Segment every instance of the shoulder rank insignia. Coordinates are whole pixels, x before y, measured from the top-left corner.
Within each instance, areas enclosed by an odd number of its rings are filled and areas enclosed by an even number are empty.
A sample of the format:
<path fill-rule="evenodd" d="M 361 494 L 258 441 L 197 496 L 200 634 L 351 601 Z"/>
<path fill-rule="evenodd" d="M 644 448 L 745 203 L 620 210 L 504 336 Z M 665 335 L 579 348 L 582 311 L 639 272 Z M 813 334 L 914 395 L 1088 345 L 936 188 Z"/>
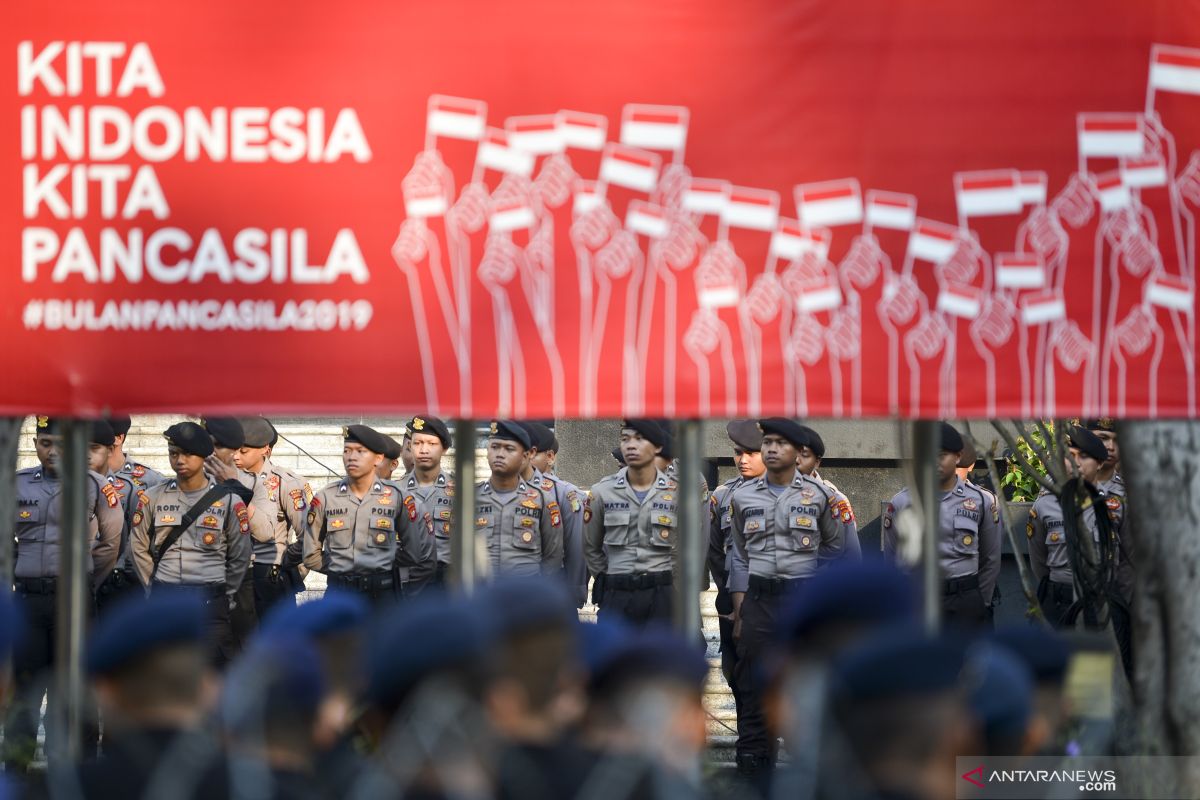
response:
<path fill-rule="evenodd" d="M 303 491 L 299 489 L 289 491 L 289 495 L 292 499 L 294 510 L 303 510 L 305 506 L 305 503 L 303 495 Z"/>
<path fill-rule="evenodd" d="M 526 508 L 535 509 L 539 507 L 537 502 L 532 499 L 528 499 L 521 501 L 521 506 Z"/>
<path fill-rule="evenodd" d="M 135 478 L 140 478 L 144 477 L 146 473 L 146 469 L 141 465 L 137 465 L 132 468 L 131 473 Z"/>
<path fill-rule="evenodd" d="M 977 510 L 978 506 L 976 502 L 968 498 L 964 500 L 962 504 L 965 509 L 973 511 Z"/>
<path fill-rule="evenodd" d="M 244 503 L 239 502 L 234 505 L 235 513 L 239 522 L 239 529 L 242 534 L 248 534 L 250 531 L 250 524 L 249 511 Z"/>
<path fill-rule="evenodd" d="M 552 501 L 547 504 L 547 508 L 550 512 L 550 519 L 553 527 L 559 527 L 561 524 L 561 511 L 557 502 Z"/>
<path fill-rule="evenodd" d="M 106 483 L 101 488 L 107 503 L 110 508 L 116 508 L 119 504 L 120 500 L 118 492 L 112 484 Z"/>
<path fill-rule="evenodd" d="M 1111 510 L 1116 510 L 1120 509 L 1121 505 L 1120 499 L 1114 496 L 1107 497 L 1106 503 L 1107 507 Z"/>

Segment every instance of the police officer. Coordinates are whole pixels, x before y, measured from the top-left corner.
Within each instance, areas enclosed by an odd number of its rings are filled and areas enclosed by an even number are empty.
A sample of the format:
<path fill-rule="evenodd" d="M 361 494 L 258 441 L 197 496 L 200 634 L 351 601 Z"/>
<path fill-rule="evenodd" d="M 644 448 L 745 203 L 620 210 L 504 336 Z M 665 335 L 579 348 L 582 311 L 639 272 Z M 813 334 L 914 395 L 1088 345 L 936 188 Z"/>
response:
<path fill-rule="evenodd" d="M 522 576 L 540 574 L 559 575 L 563 568 L 563 533 L 562 510 L 556 501 L 547 497 L 541 489 L 526 482 L 521 475 L 533 446 L 528 433 L 517 421 L 498 420 L 491 423 L 487 449 L 491 477 L 476 486 L 476 535 L 484 539 L 492 573 Z"/>
<path fill-rule="evenodd" d="M 1038 598 L 1047 621 L 1056 628 L 1066 625 L 1066 613 L 1075 600 L 1074 579 L 1066 530 L 1060 501 L 1057 496 L 1043 489 L 1030 510 L 1026 530 L 1028 538 L 1031 569 L 1038 582 Z M 1103 442 L 1089 431 L 1075 427 L 1069 434 L 1071 458 L 1082 479 L 1093 485 L 1108 454 Z M 1119 539 L 1123 517 L 1119 502 L 1109 506 L 1107 502 L 1103 512 L 1108 514 L 1113 538 Z M 1082 515 L 1084 523 L 1096 543 L 1100 543 L 1099 529 L 1096 525 L 1096 508 L 1089 503 Z"/>
<path fill-rule="evenodd" d="M 140 586 L 129 558 L 129 534 L 132 527 L 132 518 L 140 501 L 145 499 L 145 490 L 137 485 L 131 475 L 110 472 L 110 459 L 116 438 L 110 424 L 105 420 L 97 420 L 92 423 L 92 433 L 89 448 L 89 469 L 105 477 L 105 484 L 101 488 L 108 502 L 115 494 L 122 516 L 122 523 L 117 558 L 113 569 L 106 575 L 95 575 L 97 586 L 96 594 L 97 606 L 101 610 L 118 598 L 126 594 L 140 591 Z"/>
<path fill-rule="evenodd" d="M 131 426 L 131 418 L 126 415 L 117 417 L 111 417 L 107 420 L 114 431 L 115 441 L 110 457 L 107 473 L 115 473 L 133 480 L 135 484 L 144 488 L 162 483 L 165 479 L 163 475 L 147 466 L 129 458 L 122 449 Z"/>
<path fill-rule="evenodd" d="M 844 556 L 861 560 L 861 546 L 858 533 L 856 519 L 848 497 L 839 490 L 837 486 L 820 474 L 818 470 L 826 452 L 823 440 L 817 431 L 808 426 L 800 425 L 802 429 L 808 437 L 808 445 L 800 447 L 797 465 L 800 471 L 824 483 L 834 494 L 833 514 L 843 527 Z"/>
<path fill-rule="evenodd" d="M 708 566 L 717 589 L 715 601 L 718 617 L 722 673 L 731 690 L 739 717 L 741 702 L 736 680 L 737 648 L 733 635 L 733 606 L 728 587 L 732 556 L 731 543 L 732 516 L 731 505 L 732 493 L 744 482 L 756 479 L 765 472 L 761 451 L 762 433 L 754 419 L 737 419 L 726 425 L 727 434 L 733 445 L 734 462 L 738 474 L 715 489 L 710 498 L 711 509 L 709 531 Z"/>
<path fill-rule="evenodd" d="M 562 514 L 564 549 L 564 575 L 576 598 L 577 608 L 582 608 L 587 599 L 587 567 L 583 557 L 583 531 L 582 510 L 583 504 L 577 487 L 549 471 L 552 467 L 552 461 L 557 452 L 557 443 L 553 431 L 543 424 L 535 422 L 522 422 L 532 441 L 531 454 L 522 473 L 523 480 L 541 489 L 549 500 L 555 501 Z"/>
<path fill-rule="evenodd" d="M 1114 421 L 1110 418 L 1092 418 L 1084 421 L 1081 426 L 1101 441 L 1106 448 L 1107 456 L 1099 470 L 1094 483 L 1104 494 L 1107 507 L 1123 518 L 1127 502 L 1126 489 L 1120 469 L 1120 452 Z M 1134 550 L 1131 526 L 1122 526 L 1120 533 L 1120 558 L 1117 568 L 1117 584 L 1118 590 L 1127 603 L 1131 603 L 1134 580 Z"/>
<path fill-rule="evenodd" d="M 943 577 L 942 613 L 947 623 L 965 626 L 990 624 L 990 606 L 1000 568 L 1001 536 L 998 505 L 992 494 L 959 477 L 955 471 L 964 445 L 961 433 L 943 421 L 940 436 L 940 448 L 936 464 L 937 476 L 941 493 L 937 552 Z M 897 494 L 888 505 L 882 518 L 885 554 L 896 559 L 899 544 L 896 521 L 899 513 L 913 504 L 907 487 Z"/>
<path fill-rule="evenodd" d="M 653 620 L 671 621 L 673 612 L 673 557 L 678 537 L 677 482 L 656 466 L 655 460 L 667 443 L 667 432 L 653 419 L 628 419 L 623 422 L 620 433 L 622 454 L 627 466 L 593 485 L 584 508 L 585 553 L 589 569 L 594 576 L 593 599 L 601 617 L 622 617 L 638 626 Z"/>
<path fill-rule="evenodd" d="M 17 697 L 5 733 L 6 761 L 27 765 L 34 753 L 42 696 L 46 693 L 48 706 L 55 702 L 50 673 L 55 659 L 57 593 L 61 543 L 69 536 L 86 536 L 89 543 L 85 563 L 89 574 L 102 581 L 113 569 L 118 555 L 122 518 L 118 494 L 100 475 L 89 469 L 85 478 L 87 530 L 71 531 L 63 530 L 61 477 L 62 437 L 58 420 L 47 416 L 36 417 L 33 443 L 40 466 L 16 472 L 16 505 L 14 587 L 22 598 L 29 623 L 24 647 L 19 648 L 13 665 Z M 93 431 L 91 438 L 107 438 Z"/>
<path fill-rule="evenodd" d="M 816 573 L 819 568 L 842 555 L 842 525 L 833 518 L 834 493 L 821 482 L 799 472 L 797 465 L 799 450 L 810 442 L 800 425 L 789 419 L 776 417 L 759 420 L 764 475 L 741 483 L 731 494 L 732 558 L 729 585 L 734 611 L 734 636 L 738 643 L 738 662 L 735 676 L 741 700 L 737 749 L 738 774 L 753 779 L 773 768 L 777 752 L 776 741 L 767 730 L 759 675 L 784 593 Z"/>
<path fill-rule="evenodd" d="M 429 582 L 443 583 L 450 560 L 450 536 L 453 520 L 452 510 L 454 491 L 453 477 L 442 470 L 442 458 L 452 442 L 447 425 L 440 418 L 417 414 L 406 423 L 405 440 L 410 442 L 414 463 L 413 469 L 396 481 L 401 490 L 404 515 L 398 520 L 405 539 L 419 545 L 415 559 L 407 549 L 397 553 L 396 572 L 403 586 L 410 586 L 413 593 Z"/>
<path fill-rule="evenodd" d="M 399 543 L 397 523 L 401 498 L 400 490 L 395 484 L 379 479 L 376 471 L 388 446 L 384 436 L 368 426 L 357 424 L 343 428 L 343 462 L 347 476 L 329 484 L 317 492 L 309 508 L 304 548 L 304 563 L 309 569 L 325 572 L 329 588 L 358 591 L 376 604 L 394 601 L 398 593 L 393 568 Z"/>
<path fill-rule="evenodd" d="M 378 477 L 385 480 L 391 480 L 395 472 L 400 467 L 403 445 L 392 437 L 382 434 L 386 440 L 388 447 L 384 454 L 384 459 L 377 471 Z"/>
<path fill-rule="evenodd" d="M 289 469 L 279 466 L 270 460 L 272 449 L 270 444 L 275 434 L 274 426 L 266 418 L 250 417 L 242 419 L 243 443 L 234 459 L 238 467 L 256 478 L 252 508 L 270 525 L 270 539 L 253 541 L 252 569 L 254 606 L 260 620 L 274 604 L 281 602 L 294 604 L 294 594 L 304 588 L 295 564 L 285 563 L 289 546 L 303 539 L 308 508 L 314 496 L 309 483 Z"/>
<path fill-rule="evenodd" d="M 197 588 L 205 594 L 209 613 L 209 631 L 215 664 L 223 665 L 235 656 L 236 646 L 229 612 L 247 575 L 251 555 L 249 502 L 253 493 L 235 481 L 217 483 L 205 471 L 205 460 L 213 454 L 213 439 L 206 430 L 194 422 L 180 422 L 165 430 L 169 460 L 177 477 L 147 490 L 146 500 L 134 514 L 130 544 L 132 559 L 140 580 L 151 592 L 159 584 Z"/>
<path fill-rule="evenodd" d="M 406 431 L 401 441 L 400 465 L 404 467 L 405 474 L 411 473 L 414 470 L 415 460 L 411 445 L 411 435 Z"/>

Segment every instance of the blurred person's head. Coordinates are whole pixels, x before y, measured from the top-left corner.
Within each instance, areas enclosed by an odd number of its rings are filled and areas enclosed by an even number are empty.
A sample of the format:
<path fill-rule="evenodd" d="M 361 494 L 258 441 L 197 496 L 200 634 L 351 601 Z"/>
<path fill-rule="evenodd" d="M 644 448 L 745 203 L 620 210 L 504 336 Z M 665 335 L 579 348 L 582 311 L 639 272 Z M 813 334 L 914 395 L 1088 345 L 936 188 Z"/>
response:
<path fill-rule="evenodd" d="M 63 439 L 59 419 L 42 415 L 36 417 L 33 441 L 36 456 L 43 470 L 53 475 L 57 473 L 62 458 L 63 448 Z"/>
<path fill-rule="evenodd" d="M 1016 757 L 1031 755 L 1040 747 L 1044 733 L 1033 728 L 1033 679 L 1030 669 L 1020 658 L 1002 646 L 987 642 L 982 642 L 971 648 L 963 675 L 963 682 L 968 694 L 971 711 L 979 730 L 979 739 L 982 744 L 981 755 Z"/>
<path fill-rule="evenodd" d="M 1024 662 L 1031 672 L 1034 684 L 1032 733 L 1041 737 L 1043 751 L 1061 737 L 1067 717 L 1067 704 L 1065 694 L 1065 682 L 1071 656 L 1071 647 L 1062 635 L 1043 625 L 1028 625 L 1023 624 L 997 628 L 992 640 L 998 646 L 1006 648 Z"/>
<path fill-rule="evenodd" d="M 230 466 L 236 466 L 236 458 L 240 450 L 245 444 L 244 432 L 240 421 L 232 417 L 208 417 L 203 420 L 202 425 L 212 438 L 213 446 L 213 454 L 223 463 Z"/>
<path fill-rule="evenodd" d="M 1093 433 L 1081 427 L 1073 427 L 1069 433 L 1069 444 L 1070 456 L 1081 477 L 1089 483 L 1094 483 L 1108 456 L 1108 452 L 1103 442 Z"/>
<path fill-rule="evenodd" d="M 393 437 L 382 434 L 386 447 L 383 453 L 383 459 L 376 469 L 376 473 L 379 478 L 386 480 L 390 479 L 400 464 L 400 458 L 403 447 L 401 443 L 395 440 Z"/>
<path fill-rule="evenodd" d="M 765 470 L 761 453 L 762 433 L 755 421 L 748 419 L 736 419 L 727 424 L 726 428 L 728 436 L 733 445 L 734 463 L 740 478 L 749 479 L 761 476 Z"/>
<path fill-rule="evenodd" d="M 936 470 L 939 483 L 943 490 L 952 487 L 958 479 L 957 468 L 967 445 L 959 431 L 948 423 L 940 422 L 939 449 L 936 459 Z"/>
<path fill-rule="evenodd" d="M 270 456 L 277 433 L 273 426 L 267 419 L 260 417 L 247 417 L 240 420 L 243 433 L 243 443 L 234 458 L 236 466 L 242 470 L 256 474 L 262 471 L 264 464 Z"/>
<path fill-rule="evenodd" d="M 406 473 L 412 472 L 415 466 L 415 455 L 412 449 L 411 436 L 407 433 L 402 437 L 401 444 L 400 463 L 403 467 Z"/>
<path fill-rule="evenodd" d="M 620 451 L 625 464 L 631 467 L 640 468 L 653 464 L 667 444 L 667 433 L 656 421 L 649 419 L 637 418 L 624 420 L 620 432 Z"/>
<path fill-rule="evenodd" d="M 108 472 L 108 462 L 112 455 L 115 439 L 111 426 L 106 420 L 94 420 L 91 424 L 88 455 L 88 469 L 103 475 Z"/>
<path fill-rule="evenodd" d="M 1106 446 L 1107 456 L 1102 467 L 1107 470 L 1114 470 L 1119 467 L 1120 457 L 1120 451 L 1114 420 L 1110 418 L 1096 418 L 1085 420 L 1081 426 L 1096 436 Z"/>
<path fill-rule="evenodd" d="M 818 469 L 825 454 L 825 445 L 818 432 L 809 426 L 801 425 L 801 430 L 807 435 L 807 442 L 798 448 L 797 467 L 802 474 L 811 475 Z"/>
<path fill-rule="evenodd" d="M 960 454 L 958 462 L 956 472 L 960 478 L 967 479 L 971 471 L 973 470 L 978 457 L 977 450 L 971 437 L 963 437 L 963 450 Z"/>

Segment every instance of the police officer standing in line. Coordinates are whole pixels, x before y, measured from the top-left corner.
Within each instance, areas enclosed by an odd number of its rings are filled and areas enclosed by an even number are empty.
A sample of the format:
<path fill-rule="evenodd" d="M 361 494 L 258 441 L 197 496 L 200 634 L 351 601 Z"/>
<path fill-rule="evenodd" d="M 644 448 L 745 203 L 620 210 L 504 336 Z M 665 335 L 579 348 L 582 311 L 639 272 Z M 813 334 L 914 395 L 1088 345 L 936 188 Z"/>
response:
<path fill-rule="evenodd" d="M 774 767 L 778 747 L 766 724 L 760 675 L 764 656 L 771 643 L 779 606 L 786 592 L 843 553 L 842 525 L 833 518 L 834 494 L 827 486 L 797 470 L 799 449 L 808 445 L 808 438 L 799 424 L 787 418 L 760 419 L 762 457 L 766 470 L 762 476 L 742 482 L 732 493 L 732 554 L 729 586 L 734 608 L 734 636 L 738 643 L 737 681 L 741 704 L 736 759 L 739 774 L 750 779 L 760 779 Z"/>
<path fill-rule="evenodd" d="M 1063 627 L 1065 614 L 1075 600 L 1074 580 L 1061 505 L 1058 497 L 1043 489 L 1030 510 L 1026 530 L 1029 541 L 1030 566 L 1038 583 L 1037 593 L 1046 621 L 1056 627 Z M 1080 428 L 1075 428 L 1069 432 L 1070 455 L 1082 479 L 1094 485 L 1108 454 L 1103 442 L 1091 432 Z M 1123 520 L 1120 503 L 1106 504 L 1105 511 L 1109 516 L 1114 537 L 1119 539 Z M 1095 542 L 1099 543 L 1099 532 L 1095 520 L 1096 508 L 1090 504 L 1084 511 L 1082 517 Z"/>
<path fill-rule="evenodd" d="M 394 601 L 399 593 L 393 570 L 398 544 L 398 510 L 402 496 L 395 484 L 379 479 L 376 471 L 388 446 L 384 436 L 368 426 L 357 424 L 343 428 L 343 462 L 347 476 L 329 484 L 317 492 L 309 508 L 304 548 L 304 564 L 310 569 L 326 573 L 329 588 L 357 591 L 378 605 Z"/>
<path fill-rule="evenodd" d="M 797 465 L 800 472 L 820 481 L 834 493 L 832 513 L 841 524 L 843 529 L 842 534 L 844 545 L 843 556 L 861 560 L 862 555 L 856 520 L 851 504 L 847 496 L 839 490 L 837 486 L 820 474 L 818 470 L 826 452 L 823 440 L 816 430 L 808 426 L 800 425 L 802 429 L 808 437 L 808 444 L 800 448 Z"/>
<path fill-rule="evenodd" d="M 667 442 L 667 432 L 657 422 L 647 419 L 628 419 L 623 422 L 620 434 L 622 454 L 627 466 L 594 484 L 584 507 L 585 554 L 593 579 L 593 601 L 599 608 L 600 618 L 619 617 L 639 626 L 654 620 L 670 623 L 673 613 L 673 560 L 677 539 L 677 483 L 656 466 L 655 460 Z"/>
<path fill-rule="evenodd" d="M 988 625 L 991 620 L 991 602 L 1000 569 L 1001 537 L 998 506 L 992 494 L 959 477 L 955 471 L 965 445 L 962 435 L 945 421 L 941 425 L 940 446 L 936 467 L 941 495 L 937 552 L 944 580 L 942 604 L 943 619 L 947 624 L 963 626 Z M 901 511 L 912 506 L 909 490 L 905 487 L 890 501 L 882 518 L 884 552 L 891 558 L 897 558 L 898 538 L 896 520 Z"/>
<path fill-rule="evenodd" d="M 521 476 L 532 446 L 529 434 L 521 424 L 511 420 L 498 420 L 491 423 L 487 449 L 491 476 L 476 486 L 476 535 L 484 538 L 492 575 L 559 575 L 563 567 L 563 524 L 561 507 L 540 489 L 527 483 Z"/>
<path fill-rule="evenodd" d="M 388 447 L 384 454 L 384 460 L 377 469 L 377 474 L 380 479 L 389 480 L 393 478 L 395 471 L 399 468 L 403 445 L 392 437 L 382 434 L 387 443 Z"/>
<path fill-rule="evenodd" d="M 414 470 L 415 464 L 415 460 L 411 444 L 411 435 L 406 431 L 401 441 L 401 448 L 399 457 L 400 465 L 405 469 L 405 474 L 409 474 Z"/>
<path fill-rule="evenodd" d="M 709 531 L 708 566 L 717 590 L 715 605 L 718 615 L 722 672 L 733 696 L 737 713 L 740 718 L 741 701 L 736 679 L 737 645 L 733 637 L 733 606 L 728 587 L 732 556 L 731 545 L 732 514 L 731 507 L 732 493 L 743 483 L 757 478 L 765 472 L 761 451 L 762 432 L 754 420 L 738 419 L 726 424 L 727 435 L 733 444 L 734 462 L 739 474 L 713 491 L 710 501 L 711 509 Z"/>
<path fill-rule="evenodd" d="M 557 453 L 557 444 L 553 431 L 545 425 L 535 422 L 522 422 L 523 426 L 529 434 L 532 442 L 531 454 L 522 473 L 522 479 L 527 483 L 538 487 L 544 492 L 548 500 L 554 501 L 562 512 L 564 549 L 564 574 L 567 583 L 574 595 L 577 609 L 586 604 L 588 574 L 583 555 L 583 534 L 582 505 L 578 488 L 555 475 L 542 469 L 538 465 L 549 467 L 548 452 Z"/>
<path fill-rule="evenodd" d="M 115 441 L 109 460 L 108 469 L 103 474 L 117 474 L 123 477 L 132 479 L 135 484 L 144 488 L 164 482 L 166 478 L 161 474 L 147 466 L 129 458 L 122 449 L 131 426 L 131 417 L 127 416 L 112 417 L 107 420 L 114 431 Z"/>
<path fill-rule="evenodd" d="M 130 550 L 140 581 L 151 593 L 157 584 L 198 588 L 205 593 L 210 616 L 209 628 L 215 663 L 222 665 L 234 658 L 236 649 L 230 610 L 247 575 L 251 555 L 249 502 L 253 492 L 235 481 L 215 482 L 205 470 L 205 460 L 213 454 L 213 440 L 207 430 L 192 422 L 180 422 L 167 429 L 168 457 L 177 477 L 149 489 L 146 500 L 134 514 Z"/>
<path fill-rule="evenodd" d="M 1110 418 L 1086 419 L 1081 426 L 1101 441 L 1106 449 L 1107 455 L 1096 476 L 1095 485 L 1105 494 L 1107 508 L 1123 517 L 1127 501 L 1126 490 L 1120 470 L 1120 452 L 1114 421 Z M 1134 575 L 1134 561 L 1132 527 L 1123 525 L 1120 534 L 1120 558 L 1117 567 L 1117 587 L 1127 604 L 1132 602 Z"/>
<path fill-rule="evenodd" d="M 89 543 L 86 565 L 96 584 L 113 571 L 120 544 L 122 516 L 118 493 L 102 476 L 89 469 L 86 478 L 88 520 L 86 531 L 64 531 L 62 516 L 62 485 L 59 473 L 63 443 L 58 420 L 45 416 L 37 416 L 33 444 L 40 466 L 16 472 L 16 505 L 14 587 L 23 600 L 28 621 L 26 640 L 13 661 L 16 697 L 5 731 L 5 762 L 25 767 L 34 756 L 42 696 L 46 693 L 48 706 L 53 705 L 52 670 L 55 659 L 57 596 L 61 544 L 68 536 L 86 536 Z M 91 432 L 91 438 L 108 439 L 105 429 Z"/>
<path fill-rule="evenodd" d="M 396 480 L 401 492 L 404 513 L 398 520 L 402 532 L 401 540 L 420 544 L 417 559 L 407 550 L 402 549 L 397 555 L 396 569 L 399 580 L 418 591 L 427 583 L 443 583 L 450 561 L 450 537 L 453 519 L 454 479 L 442 470 L 442 458 L 452 442 L 447 425 L 440 418 L 417 415 L 406 424 L 405 441 L 410 442 L 414 462 L 413 469 Z"/>
<path fill-rule="evenodd" d="M 140 500 L 145 500 L 145 490 L 137 485 L 131 476 L 110 472 L 109 460 L 115 441 L 115 436 L 109 423 L 103 419 L 92 422 L 92 433 L 89 448 L 89 469 L 105 476 L 106 486 L 102 488 L 107 500 L 115 493 L 122 516 L 122 523 L 117 558 L 113 569 L 106 576 L 95 574 L 97 608 L 101 610 L 118 598 L 127 594 L 139 592 L 140 586 L 129 558 L 129 535 L 132 525 L 132 518 Z"/>
<path fill-rule="evenodd" d="M 294 594 L 304 588 L 295 565 L 285 563 L 289 546 L 295 541 L 303 539 L 308 508 L 314 495 L 309 484 L 295 473 L 270 461 L 272 450 L 270 443 L 275 435 L 274 427 L 268 420 L 260 417 L 249 417 L 240 421 L 245 439 L 234 460 L 240 469 L 256 477 L 252 507 L 271 527 L 271 537 L 266 540 L 254 539 L 252 572 L 253 598 L 257 615 L 260 620 L 274 604 L 281 602 L 295 604 Z"/>

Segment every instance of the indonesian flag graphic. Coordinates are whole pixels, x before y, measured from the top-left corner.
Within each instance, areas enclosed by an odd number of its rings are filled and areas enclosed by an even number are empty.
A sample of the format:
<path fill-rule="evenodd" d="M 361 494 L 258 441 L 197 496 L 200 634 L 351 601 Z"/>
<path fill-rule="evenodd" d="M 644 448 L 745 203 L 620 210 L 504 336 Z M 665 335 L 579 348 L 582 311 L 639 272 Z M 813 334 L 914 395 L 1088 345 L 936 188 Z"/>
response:
<path fill-rule="evenodd" d="M 944 286 L 938 294 L 937 305 L 937 310 L 952 316 L 970 319 L 978 318 L 982 308 L 982 291 L 974 287 L 951 284 Z"/>
<path fill-rule="evenodd" d="M 486 127 L 487 105 L 482 101 L 438 95 L 433 95 L 428 100 L 426 127 L 427 133 L 436 136 L 474 141 L 478 141 L 483 138 Z"/>
<path fill-rule="evenodd" d="M 634 147 L 655 150 L 682 151 L 686 143 L 689 118 L 689 111 L 686 107 L 628 104 L 623 109 L 620 133 L 620 143 Z"/>
<path fill-rule="evenodd" d="M 1125 208 L 1132 204 L 1132 197 L 1129 186 L 1125 184 L 1119 171 L 1112 171 L 1093 177 L 1093 184 L 1102 211 L 1110 212 Z"/>
<path fill-rule="evenodd" d="M 603 204 L 604 199 L 595 181 L 581 180 L 577 185 L 576 192 L 573 203 L 573 216 L 581 216 Z"/>
<path fill-rule="evenodd" d="M 958 246 L 960 230 L 956 226 L 924 219 L 918 219 L 914 230 L 909 239 L 907 250 L 908 257 L 934 263 L 939 265 L 943 264 L 951 258 Z"/>
<path fill-rule="evenodd" d="M 1024 205 L 1021 192 L 1019 174 L 1014 170 L 995 170 L 979 172 L 955 173 L 955 193 L 958 212 L 963 217 L 995 216 L 1020 213 Z"/>
<path fill-rule="evenodd" d="M 1030 254 L 1001 253 L 995 256 L 995 277 L 997 287 L 1011 289 L 1035 289 L 1044 288 L 1046 281 L 1045 268 L 1039 256 Z"/>
<path fill-rule="evenodd" d="M 489 217 L 489 226 L 492 231 L 499 232 L 507 232 L 519 229 L 532 228 L 535 219 L 534 212 L 524 201 L 517 200 L 498 204 L 492 211 Z"/>
<path fill-rule="evenodd" d="M 846 179 L 796 186 L 795 198 L 801 224 L 808 229 L 860 223 L 863 219 L 863 209 L 860 185 L 857 179 Z"/>
<path fill-rule="evenodd" d="M 1018 180 L 1018 191 L 1021 201 L 1026 205 L 1044 205 L 1047 199 L 1048 178 L 1045 172 L 1024 171 L 1019 173 Z"/>
<path fill-rule="evenodd" d="M 916 197 L 912 195 L 878 190 L 867 191 L 866 200 L 865 222 L 867 226 L 897 230 L 911 230 L 915 226 L 917 203 Z"/>
<path fill-rule="evenodd" d="M 1125 157 L 1142 155 L 1144 146 L 1143 125 L 1142 115 L 1134 113 L 1082 113 L 1077 116 L 1077 133 L 1079 154 L 1084 157 Z"/>
<path fill-rule="evenodd" d="M 625 227 L 632 232 L 641 234 L 653 239 L 663 239 L 668 235 L 669 225 L 664 210 L 658 205 L 639 200 L 632 200 L 629 205 L 626 217 Z"/>
<path fill-rule="evenodd" d="M 1156 45 L 1152 48 L 1149 85 L 1156 90 L 1196 95 L 1200 95 L 1200 49 L 1187 48 L 1164 45 Z"/>
<path fill-rule="evenodd" d="M 791 261 L 798 259 L 807 253 L 815 253 L 826 259 L 830 250 L 831 235 L 827 228 L 811 231 L 804 229 L 797 220 L 780 219 L 779 224 L 772 236 L 770 243 L 770 255 L 775 258 Z"/>
<path fill-rule="evenodd" d="M 477 165 L 480 167 L 525 177 L 529 177 L 532 173 L 534 165 L 534 157 L 529 153 L 515 148 L 511 145 L 507 131 L 495 128 L 487 128 L 478 150 Z"/>
<path fill-rule="evenodd" d="M 1057 289 L 1027 296 L 1020 301 L 1021 319 L 1025 325 L 1036 325 L 1064 319 L 1066 318 L 1066 308 L 1064 296 Z"/>
<path fill-rule="evenodd" d="M 556 115 L 532 115 L 507 118 L 505 124 L 509 146 L 533 155 L 547 155 L 561 152 L 566 148 Z"/>
<path fill-rule="evenodd" d="M 656 154 L 615 143 L 608 143 L 604 149 L 599 176 L 601 181 L 645 193 L 653 192 L 657 183 L 662 158 Z"/>
<path fill-rule="evenodd" d="M 444 215 L 448 208 L 447 200 L 442 188 L 437 183 L 413 187 L 403 186 L 406 216 L 410 218 L 426 218 Z"/>
<path fill-rule="evenodd" d="M 1184 278 L 1160 274 L 1147 283 L 1145 291 L 1145 299 L 1147 303 L 1165 308 L 1183 312 L 1191 312 L 1194 302 L 1194 288 L 1191 282 Z"/>
<path fill-rule="evenodd" d="M 836 282 L 831 279 L 827 278 L 819 281 L 803 285 L 800 289 L 796 301 L 797 309 L 803 313 L 813 313 L 831 310 L 841 305 L 841 292 Z"/>
<path fill-rule="evenodd" d="M 732 186 L 727 201 L 721 216 L 722 222 L 728 226 L 764 231 L 772 231 L 777 226 L 780 201 L 779 194 L 775 191 L 746 187 Z"/>
<path fill-rule="evenodd" d="M 685 210 L 694 213 L 719 216 L 723 214 L 726 205 L 731 191 L 731 186 L 728 181 L 713 179 L 691 178 L 688 186 L 684 193 L 682 204 Z"/>
<path fill-rule="evenodd" d="M 566 147 L 586 150 L 599 151 L 603 149 L 607 139 L 608 122 L 606 116 L 569 110 L 561 110 L 555 115 L 560 136 Z"/>
<path fill-rule="evenodd" d="M 1167 167 L 1161 156 L 1157 155 L 1123 158 L 1120 165 L 1120 173 L 1122 181 L 1127 188 L 1144 188 L 1165 186 L 1168 181 Z"/>

